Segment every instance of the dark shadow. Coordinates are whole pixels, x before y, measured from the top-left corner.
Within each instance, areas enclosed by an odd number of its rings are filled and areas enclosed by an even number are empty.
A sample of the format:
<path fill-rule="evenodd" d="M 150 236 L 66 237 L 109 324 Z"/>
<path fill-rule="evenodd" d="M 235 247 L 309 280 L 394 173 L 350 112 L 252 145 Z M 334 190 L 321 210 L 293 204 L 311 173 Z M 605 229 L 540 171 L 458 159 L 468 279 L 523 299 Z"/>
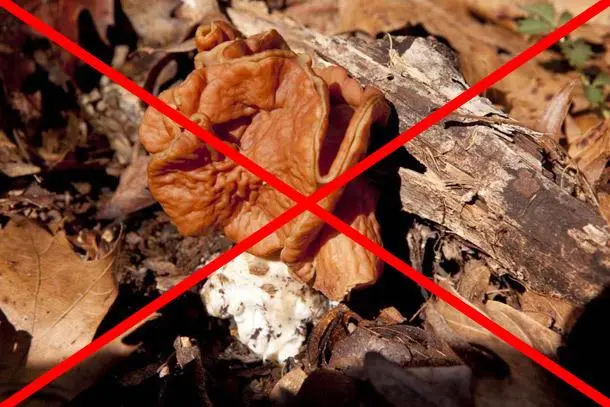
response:
<path fill-rule="evenodd" d="M 411 227 L 414 218 L 402 210 L 400 195 L 400 178 L 398 172 L 400 168 L 407 168 L 421 173 L 425 172 L 426 167 L 411 155 L 405 148 L 401 147 L 369 170 L 367 174 L 378 189 L 382 191 L 376 214 L 381 227 L 382 239 L 384 248 L 405 262 L 409 264 L 409 251 L 407 243 L 406 234 Z M 368 288 L 353 291 L 348 302 L 349 307 L 365 318 L 373 319 L 380 309 L 390 306 L 395 306 L 406 318 L 412 315 L 419 309 L 424 299 L 418 285 L 389 265 L 385 264 L 383 273 L 378 283 Z M 373 128 L 370 151 L 375 151 L 397 136 L 399 132 L 398 119 L 395 109 L 392 110 L 388 128 L 382 130 Z"/>
<path fill-rule="evenodd" d="M 556 73 L 566 73 L 572 71 L 573 69 L 566 60 L 558 57 L 541 63 L 540 64 L 543 68 L 551 72 Z"/>
<path fill-rule="evenodd" d="M 141 344 L 138 350 L 119 362 L 102 378 L 66 405 L 71 407 L 82 406 L 137 406 L 141 405 L 160 406 L 201 406 L 200 394 L 197 389 L 194 371 L 187 365 L 179 375 L 173 374 L 161 377 L 158 369 L 166 362 L 175 369 L 175 359 L 172 355 L 174 338 L 181 336 L 196 338 L 201 348 L 202 356 L 214 352 L 207 344 L 215 343 L 212 337 L 224 335 L 221 331 L 227 328 L 218 324 L 210 329 L 211 322 L 197 293 L 187 292 L 163 308 L 159 316 L 147 322 L 123 339 L 126 344 Z M 121 291 L 117 300 L 98 329 L 96 336 L 100 335 L 130 314 L 139 309 L 154 298 L 134 295 L 129 288 Z"/>
<path fill-rule="evenodd" d="M 416 24 L 412 25 L 408 25 L 404 27 L 394 31 L 388 33 L 393 36 L 406 36 L 426 38 L 430 37 L 434 37 L 438 41 L 453 50 L 449 42 L 445 37 L 438 35 L 433 35 L 421 24 Z M 388 34 L 379 34 L 376 38 L 383 38 Z M 457 54 L 457 52 L 454 53 Z"/>
<path fill-rule="evenodd" d="M 564 346 L 559 349 L 558 355 L 560 364 L 584 381 L 605 395 L 610 397 L 610 375 L 608 371 L 610 364 L 610 331 L 605 328 L 610 315 L 610 287 L 606 287 L 597 297 L 589 302 L 577 319 L 568 335 Z M 575 391 L 570 391 L 569 395 L 574 405 L 597 405 L 590 400 Z"/>
<path fill-rule="evenodd" d="M 2 372 L 2 377 L 5 378 L 10 375 L 10 372 L 15 372 L 21 368 L 25 362 L 32 342 L 32 337 L 28 332 L 21 330 L 17 330 L 14 326 L 8 319 L 0 307 L 0 372 Z M 0 299 L 0 304 L 4 303 L 5 299 Z"/>

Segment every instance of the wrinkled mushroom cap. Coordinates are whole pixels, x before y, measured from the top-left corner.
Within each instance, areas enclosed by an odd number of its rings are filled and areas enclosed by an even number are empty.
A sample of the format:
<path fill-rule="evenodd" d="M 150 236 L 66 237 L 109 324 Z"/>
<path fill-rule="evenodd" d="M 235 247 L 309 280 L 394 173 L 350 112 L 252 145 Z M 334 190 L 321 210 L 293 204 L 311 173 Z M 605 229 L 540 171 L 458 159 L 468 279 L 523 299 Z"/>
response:
<path fill-rule="evenodd" d="M 390 109 L 382 94 L 372 86 L 363 88 L 340 67 L 332 67 L 315 70 L 309 57 L 293 53 L 279 34 L 274 30 L 246 38 L 226 22 L 217 22 L 197 31 L 196 42 L 200 51 L 195 60 L 195 70 L 181 83 L 163 92 L 160 98 L 279 178 L 305 195 L 311 194 L 361 159 L 368 148 L 371 126 L 375 123 L 385 123 Z M 203 234 L 211 227 L 222 228 L 227 236 L 238 241 L 248 236 L 294 205 L 292 201 L 150 107 L 146 112 L 140 130 L 141 142 L 152 155 L 148 171 L 149 188 L 182 233 L 188 235 Z M 374 283 L 380 273 L 381 263 L 370 253 L 344 236 L 338 235 L 314 215 L 305 212 L 250 249 L 251 254 L 264 257 L 278 254 L 301 280 L 308 282 L 332 299 L 341 299 L 354 287 Z M 318 203 L 374 241 L 380 242 L 379 229 L 375 216 L 376 193 L 365 179 L 356 179 L 342 190 L 333 193 Z"/>

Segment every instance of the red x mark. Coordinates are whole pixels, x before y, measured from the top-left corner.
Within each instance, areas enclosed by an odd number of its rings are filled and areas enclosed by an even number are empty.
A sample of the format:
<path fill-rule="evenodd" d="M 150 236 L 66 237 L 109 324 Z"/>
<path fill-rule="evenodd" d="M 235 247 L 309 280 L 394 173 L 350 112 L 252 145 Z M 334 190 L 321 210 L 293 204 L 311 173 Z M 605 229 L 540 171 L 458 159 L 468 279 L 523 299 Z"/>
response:
<path fill-rule="evenodd" d="M 524 354 L 599 404 L 610 406 L 610 399 L 490 319 L 475 308 L 465 303 L 330 213 L 317 205 L 318 201 L 340 188 L 397 149 L 439 121 L 577 28 L 610 6 L 610 0 L 599 1 L 567 23 L 532 46 L 431 114 L 311 195 L 306 197 L 230 147 L 205 129 L 200 128 L 186 117 L 149 93 L 41 21 L 10 1 L 0 0 L 0 4 L 9 12 L 126 89 L 180 125 L 296 202 L 294 206 L 205 266 L 199 269 L 168 291 L 20 390 L 2 403 L 0 407 L 17 405 L 84 360 L 129 329 L 185 292 L 191 287 L 306 210 L 310 211 L 338 230 L 375 254 L 380 258 Z"/>

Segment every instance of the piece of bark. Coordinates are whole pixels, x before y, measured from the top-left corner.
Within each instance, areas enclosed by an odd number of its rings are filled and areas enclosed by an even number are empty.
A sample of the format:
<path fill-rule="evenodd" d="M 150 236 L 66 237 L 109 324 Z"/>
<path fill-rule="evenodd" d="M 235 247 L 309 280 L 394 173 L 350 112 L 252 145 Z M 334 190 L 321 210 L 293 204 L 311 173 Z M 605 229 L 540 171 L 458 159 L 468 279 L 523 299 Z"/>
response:
<path fill-rule="evenodd" d="M 398 170 L 401 182 L 400 196 L 404 210 L 443 226 L 488 256 L 496 273 L 508 273 L 528 287 L 542 294 L 560 297 L 577 304 L 582 304 L 597 295 L 608 280 L 610 264 L 609 233 L 605 222 L 591 202 L 591 195 L 575 175 L 564 167 L 565 154 L 548 143 L 541 134 L 512 122 L 485 98 L 477 97 L 444 120 L 407 144 L 405 149 L 427 169 L 423 172 L 402 168 Z M 343 66 L 356 78 L 366 84 L 372 83 L 381 89 L 397 111 L 400 132 L 405 130 L 466 89 L 466 84 L 456 67 L 451 52 L 442 44 L 430 39 L 403 37 L 373 41 L 344 36 L 330 37 L 301 28 L 283 21 L 266 19 L 233 9 L 228 9 L 229 16 L 238 28 L 248 34 L 274 28 L 280 32 L 293 48 L 307 51 L 316 57 L 318 63 L 326 62 Z M 579 195 L 582 201 L 571 195 Z"/>

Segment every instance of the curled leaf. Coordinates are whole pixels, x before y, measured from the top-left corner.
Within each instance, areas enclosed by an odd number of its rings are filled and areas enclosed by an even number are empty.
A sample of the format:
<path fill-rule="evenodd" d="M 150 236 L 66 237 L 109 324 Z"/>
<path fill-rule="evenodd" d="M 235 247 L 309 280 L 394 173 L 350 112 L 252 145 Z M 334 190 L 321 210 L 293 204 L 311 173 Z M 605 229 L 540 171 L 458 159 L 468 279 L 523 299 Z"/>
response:
<path fill-rule="evenodd" d="M 146 170 L 149 160 L 148 155 L 140 155 L 133 159 L 130 165 L 124 171 L 121 175 L 118 187 L 108 202 L 103 206 L 98 215 L 99 219 L 111 219 L 129 215 L 129 214 L 153 205 L 155 201 L 147 187 L 147 181 Z"/>
<path fill-rule="evenodd" d="M 549 406 L 562 405 L 562 401 L 555 393 L 554 378 L 548 375 L 542 368 L 472 320 L 443 301 L 435 300 L 427 304 L 425 311 L 426 322 L 431 329 L 440 339 L 445 341 L 473 370 L 476 377 L 475 394 L 477 405 L 511 406 L 515 405 L 532 406 Z M 536 349 L 552 357 L 561 342 L 560 335 L 540 324 L 526 314 L 500 302 L 490 301 L 479 306 L 480 310 L 493 320 Z M 440 284 L 460 297 L 448 282 L 443 280 Z M 491 355 L 484 358 L 480 356 L 490 351 Z M 504 370 L 500 367 L 504 364 Z"/>
<path fill-rule="evenodd" d="M 574 80 L 563 87 L 548 103 L 539 121 L 538 131 L 551 134 L 555 141 L 559 141 L 561 134 L 561 129 L 569 110 L 572 99 L 572 93 L 579 81 Z"/>
<path fill-rule="evenodd" d="M 584 134 L 571 143 L 568 150 L 568 154 L 573 161 L 585 176 L 589 183 L 594 184 L 598 181 L 610 157 L 610 120 L 605 120 L 590 129 Z"/>

